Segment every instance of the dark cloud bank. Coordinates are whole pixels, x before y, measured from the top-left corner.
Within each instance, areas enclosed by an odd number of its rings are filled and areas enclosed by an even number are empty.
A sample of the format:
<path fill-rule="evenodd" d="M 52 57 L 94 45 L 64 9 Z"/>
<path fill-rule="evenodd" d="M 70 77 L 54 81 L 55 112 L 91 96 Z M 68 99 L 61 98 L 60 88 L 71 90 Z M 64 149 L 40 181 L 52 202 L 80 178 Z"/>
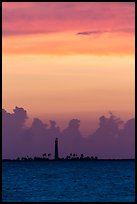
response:
<path fill-rule="evenodd" d="M 97 156 L 100 158 L 135 158 L 135 122 L 134 118 L 130 119 L 124 123 L 118 118 L 111 113 L 109 117 L 103 116 L 99 117 L 99 126 L 95 132 L 87 137 L 83 137 L 79 130 L 80 124 L 80 120 L 76 119 L 71 119 L 66 127 L 63 131 L 59 128 L 54 120 L 50 120 L 48 124 L 43 123 L 40 119 L 34 118 L 32 123 L 30 127 L 25 126 L 25 123 L 28 118 L 27 113 L 23 108 L 15 107 L 12 113 L 8 113 L 6 110 L 2 109 L 2 147 L 3 159 L 10 158 L 15 158 L 24 156 L 28 155 L 32 157 L 35 156 L 40 156 L 44 153 L 52 153 L 54 156 L 54 141 L 57 136 L 59 139 L 59 156 L 64 157 L 70 153 L 75 153 L 79 155 L 82 153 L 85 155 L 93 156 Z"/>

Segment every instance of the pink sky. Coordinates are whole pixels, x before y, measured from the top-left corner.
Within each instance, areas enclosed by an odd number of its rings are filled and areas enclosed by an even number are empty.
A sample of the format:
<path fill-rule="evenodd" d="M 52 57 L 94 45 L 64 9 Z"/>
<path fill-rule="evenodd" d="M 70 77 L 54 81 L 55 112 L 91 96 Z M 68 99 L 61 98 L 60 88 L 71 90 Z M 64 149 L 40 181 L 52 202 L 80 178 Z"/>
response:
<path fill-rule="evenodd" d="M 117 31 L 130 32 L 134 32 L 134 18 L 135 8 L 134 3 L 111 3 L 105 2 L 101 3 L 95 2 L 90 3 L 86 2 L 73 3 L 69 2 L 28 2 L 10 2 L 12 3 L 7 2 L 3 2 L 3 33 L 6 35 L 13 35 L 22 34 L 20 35 L 28 34 L 43 33 L 72 31 L 80 32 L 94 30 L 114 32 Z"/>
<path fill-rule="evenodd" d="M 106 113 L 110 110 L 120 117 L 129 118 L 134 115 L 134 68 L 135 36 L 134 32 L 135 28 L 135 4 L 131 2 L 120 3 L 106 2 L 98 3 L 100 2 L 63 2 L 2 2 L 2 30 L 3 78 L 3 90 L 2 95 L 3 108 L 11 112 L 16 105 L 26 108 L 31 118 L 36 115 L 45 120 L 46 116 L 51 117 L 59 115 L 58 120 L 62 121 L 64 117 L 78 117 L 84 121 L 88 118 L 94 120 L 99 116 Z"/>

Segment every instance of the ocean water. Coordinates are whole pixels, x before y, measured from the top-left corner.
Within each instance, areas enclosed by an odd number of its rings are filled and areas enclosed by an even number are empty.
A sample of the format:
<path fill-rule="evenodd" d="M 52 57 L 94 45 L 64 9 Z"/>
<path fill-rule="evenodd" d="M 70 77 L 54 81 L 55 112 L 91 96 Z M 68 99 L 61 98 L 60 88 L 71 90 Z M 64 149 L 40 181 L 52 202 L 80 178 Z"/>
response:
<path fill-rule="evenodd" d="M 32 161 L 30 162 L 25 161 L 21 162 L 2 162 L 2 201 L 5 202 L 31 202 L 47 202 L 54 201 L 52 202 L 79 201 L 84 202 L 88 201 L 93 202 L 133 202 L 135 201 L 135 174 L 134 161 Z"/>

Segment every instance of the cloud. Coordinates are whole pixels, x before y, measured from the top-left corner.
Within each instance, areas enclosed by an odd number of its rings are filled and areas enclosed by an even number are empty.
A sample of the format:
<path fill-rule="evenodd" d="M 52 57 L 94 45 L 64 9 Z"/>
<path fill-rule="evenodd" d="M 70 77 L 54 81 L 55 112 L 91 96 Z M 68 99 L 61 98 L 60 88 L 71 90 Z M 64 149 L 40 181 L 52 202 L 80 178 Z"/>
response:
<path fill-rule="evenodd" d="M 103 31 L 95 30 L 94 31 L 90 31 L 78 32 L 77 35 L 86 35 L 99 34 L 105 33 L 107 31 Z"/>
<path fill-rule="evenodd" d="M 94 35 L 98 34 L 111 33 L 123 32 L 124 33 L 134 33 L 134 28 L 121 28 L 117 29 L 105 30 L 99 30 L 85 31 L 79 32 L 75 34 L 79 35 Z"/>
<path fill-rule="evenodd" d="M 134 118 L 130 119 L 125 123 L 111 113 L 110 112 L 110 117 L 102 116 L 99 119 L 99 126 L 94 133 L 87 138 L 82 135 L 80 131 L 80 120 L 76 119 L 72 119 L 68 122 L 68 126 L 62 130 L 57 126 L 56 121 L 52 120 L 49 121 L 50 125 L 43 123 L 39 118 L 34 118 L 32 123 L 30 127 L 26 127 L 25 122 L 28 117 L 27 111 L 22 108 L 15 107 L 14 112 L 10 113 L 3 109 L 2 112 L 2 144 L 3 158 L 15 158 L 28 155 L 31 156 L 40 156 L 44 153 L 54 153 L 54 141 L 57 136 L 59 139 L 59 152 L 61 157 L 66 155 L 70 153 L 75 153 L 79 154 L 83 153 L 87 155 L 99 156 L 99 158 L 125 158 L 134 157 L 135 153 L 135 122 Z"/>

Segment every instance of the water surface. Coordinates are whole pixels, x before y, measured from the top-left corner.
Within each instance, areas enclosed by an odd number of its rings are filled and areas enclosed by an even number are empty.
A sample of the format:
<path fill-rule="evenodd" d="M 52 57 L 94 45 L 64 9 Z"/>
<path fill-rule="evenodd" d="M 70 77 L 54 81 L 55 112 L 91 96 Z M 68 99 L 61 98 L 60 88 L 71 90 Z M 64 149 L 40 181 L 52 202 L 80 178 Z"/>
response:
<path fill-rule="evenodd" d="M 3 202 L 25 202 L 30 201 L 39 202 L 46 201 L 44 202 L 57 201 L 61 202 L 70 201 L 77 201 L 103 202 L 119 202 L 117 201 L 134 202 L 135 200 L 135 176 L 134 161 L 31 161 L 29 162 L 25 161 L 20 162 L 2 162 L 2 196 Z"/>

